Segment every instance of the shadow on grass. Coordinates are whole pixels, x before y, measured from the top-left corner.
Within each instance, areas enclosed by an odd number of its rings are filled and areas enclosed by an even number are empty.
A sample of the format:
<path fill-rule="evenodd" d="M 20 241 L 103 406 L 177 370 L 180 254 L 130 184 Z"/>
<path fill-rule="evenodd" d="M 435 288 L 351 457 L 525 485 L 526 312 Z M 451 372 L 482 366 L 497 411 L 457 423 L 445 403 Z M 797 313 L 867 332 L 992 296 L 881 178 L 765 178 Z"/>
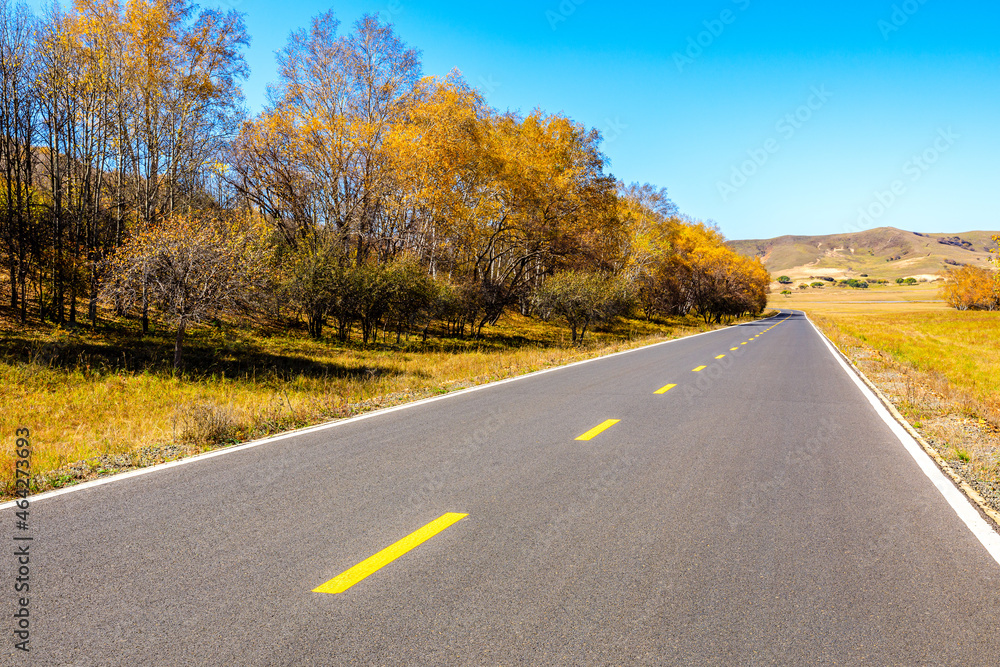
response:
<path fill-rule="evenodd" d="M 335 354 L 337 350 L 324 348 L 318 343 L 314 350 L 304 349 L 309 343 L 288 336 L 278 339 L 262 336 L 256 337 L 241 331 L 238 336 L 226 336 L 219 330 L 205 328 L 192 332 L 185 342 L 183 361 L 183 377 L 189 380 L 201 380 L 219 377 L 249 379 L 256 381 L 287 381 L 301 376 L 313 379 L 367 379 L 403 375 L 403 370 L 389 365 L 360 363 L 352 365 L 312 358 Z M 172 374 L 173 340 L 169 332 L 153 332 L 146 336 L 116 326 L 94 329 L 85 328 L 73 330 L 55 328 L 30 332 L 0 331 L 0 357 L 8 364 L 34 364 L 69 371 L 112 373 L 135 373 Z M 269 344 L 301 349 L 285 350 L 268 349 Z"/>
<path fill-rule="evenodd" d="M 336 340 L 331 331 L 320 341 L 310 339 L 301 326 L 293 322 L 271 322 L 255 326 L 233 326 L 217 322 L 191 330 L 184 343 L 184 379 L 196 381 L 221 378 L 284 382 L 295 378 L 368 380 L 409 374 L 425 375 L 424 371 L 406 371 L 392 364 L 375 362 L 365 358 L 377 355 L 439 353 L 443 354 L 496 353 L 525 348 L 571 348 L 584 351 L 614 342 L 670 332 L 677 327 L 701 326 L 690 318 L 655 318 L 651 321 L 617 320 L 596 327 L 581 344 L 571 346 L 568 329 L 557 324 L 518 317 L 512 322 L 503 322 L 477 336 L 457 337 L 434 329 L 426 340 L 418 333 L 396 342 L 395 332 L 364 345 L 357 335 L 345 343 Z M 85 325 L 69 329 L 40 323 L 21 328 L 0 306 L 0 359 L 9 364 L 32 364 L 69 371 L 112 373 L 137 373 L 172 374 L 173 330 L 155 325 L 148 335 L 140 335 L 137 322 L 111 318 L 103 319 L 96 329 Z M 355 363 L 345 362 L 337 356 L 355 359 Z"/>

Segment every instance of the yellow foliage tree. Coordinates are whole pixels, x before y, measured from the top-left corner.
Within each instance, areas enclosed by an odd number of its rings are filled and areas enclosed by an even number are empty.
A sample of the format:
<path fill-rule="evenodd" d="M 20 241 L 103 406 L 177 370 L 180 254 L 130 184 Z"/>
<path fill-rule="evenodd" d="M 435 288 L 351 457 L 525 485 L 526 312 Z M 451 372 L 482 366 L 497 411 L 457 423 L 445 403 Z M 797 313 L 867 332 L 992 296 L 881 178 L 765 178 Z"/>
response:
<path fill-rule="evenodd" d="M 950 306 L 959 310 L 986 310 L 991 311 L 1000 310 L 1000 273 L 991 269 L 968 265 L 945 272 L 945 281 L 941 288 L 941 293 Z"/>
<path fill-rule="evenodd" d="M 669 226 L 665 225 L 667 240 L 660 242 L 661 251 L 653 256 L 647 268 L 639 275 L 640 301 L 647 315 L 656 312 L 663 314 L 685 315 L 690 312 L 696 313 L 707 322 L 761 313 L 766 307 L 770 276 L 760 259 L 741 256 L 726 245 L 724 237 L 711 225 L 675 217 Z"/>

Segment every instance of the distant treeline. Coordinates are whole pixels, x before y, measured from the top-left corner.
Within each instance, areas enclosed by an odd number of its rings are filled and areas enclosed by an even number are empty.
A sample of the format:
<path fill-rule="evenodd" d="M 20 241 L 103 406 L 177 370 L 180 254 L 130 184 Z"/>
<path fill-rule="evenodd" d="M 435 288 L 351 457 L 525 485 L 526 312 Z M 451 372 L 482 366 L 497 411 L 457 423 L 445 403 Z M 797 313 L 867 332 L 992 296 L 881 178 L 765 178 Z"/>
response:
<path fill-rule="evenodd" d="M 770 279 L 761 262 L 732 253 L 715 227 L 681 217 L 663 188 L 623 184 L 607 173 L 599 133 L 561 115 L 536 110 L 526 115 L 495 110 L 456 71 L 444 78 L 422 77 L 419 56 L 376 16 L 364 16 L 344 35 L 332 12 L 317 16 L 278 53 L 279 72 L 262 113 L 247 118 L 240 85 L 249 72 L 243 54 L 249 40 L 241 14 L 200 9 L 179 0 L 80 0 L 65 14 L 55 7 L 43 18 L 0 0 L 0 180 L 0 249 L 9 307 L 21 317 L 64 323 L 98 320 L 98 303 L 112 306 L 147 329 L 151 315 L 178 327 L 178 357 L 185 328 L 207 318 L 257 311 L 304 317 L 314 337 L 330 325 L 342 340 L 357 332 L 367 341 L 379 332 L 428 332 L 432 321 L 455 334 L 477 333 L 514 307 L 526 315 L 561 318 L 582 335 L 589 323 L 624 313 L 662 315 L 697 313 L 709 322 L 763 311 Z"/>

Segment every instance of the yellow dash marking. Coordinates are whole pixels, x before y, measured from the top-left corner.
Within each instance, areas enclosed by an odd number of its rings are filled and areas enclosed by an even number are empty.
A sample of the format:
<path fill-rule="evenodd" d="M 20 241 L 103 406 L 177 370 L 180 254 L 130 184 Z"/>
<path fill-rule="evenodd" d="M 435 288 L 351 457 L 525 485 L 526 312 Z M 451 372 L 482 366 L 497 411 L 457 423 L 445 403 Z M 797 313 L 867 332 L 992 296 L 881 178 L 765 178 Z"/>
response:
<path fill-rule="evenodd" d="M 609 419 L 580 436 L 575 439 L 578 441 L 589 441 L 612 426 L 618 423 L 621 420 L 613 419 Z"/>
<path fill-rule="evenodd" d="M 738 349 L 738 347 L 733 347 L 735 348 L 730 348 L 730 351 L 737 351 Z"/>
<path fill-rule="evenodd" d="M 708 367 L 703 365 L 696 368 L 694 368 L 692 372 L 699 372 Z"/>
<path fill-rule="evenodd" d="M 677 386 L 676 384 L 669 384 L 653 393 L 658 394 L 664 394 L 666 393 Z"/>
<path fill-rule="evenodd" d="M 468 515 L 457 513 L 447 513 L 407 536 L 316 588 L 312 592 L 335 594 L 343 592 L 383 567 L 436 535 Z"/>
<path fill-rule="evenodd" d="M 724 358 L 727 355 L 722 354 L 715 357 L 716 360 Z"/>
<path fill-rule="evenodd" d="M 741 345 L 745 345 L 749 343 L 746 342 L 742 342 L 744 343 L 741 343 Z"/>

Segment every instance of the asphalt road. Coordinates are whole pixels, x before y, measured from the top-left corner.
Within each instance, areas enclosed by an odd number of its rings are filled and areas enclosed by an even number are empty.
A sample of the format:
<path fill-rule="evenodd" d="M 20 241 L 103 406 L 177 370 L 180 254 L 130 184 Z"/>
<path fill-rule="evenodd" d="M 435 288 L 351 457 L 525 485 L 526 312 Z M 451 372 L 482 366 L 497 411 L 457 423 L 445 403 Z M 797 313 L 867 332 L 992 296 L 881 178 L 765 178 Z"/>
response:
<path fill-rule="evenodd" d="M 12 633 L 5 630 L 0 662 L 13 665 L 531 665 L 1000 664 L 1000 566 L 937 490 L 801 314 L 780 317 L 623 354 L 36 502 L 31 505 L 31 653 L 16 652 Z M 336 595 L 313 590 L 449 512 L 467 515 Z M 6 557 L 3 609 L 13 628 L 15 558 Z M 11 546 L 15 510 L 4 509 L 0 519 Z M 576 439 L 609 419 L 619 421 L 588 441 Z"/>

